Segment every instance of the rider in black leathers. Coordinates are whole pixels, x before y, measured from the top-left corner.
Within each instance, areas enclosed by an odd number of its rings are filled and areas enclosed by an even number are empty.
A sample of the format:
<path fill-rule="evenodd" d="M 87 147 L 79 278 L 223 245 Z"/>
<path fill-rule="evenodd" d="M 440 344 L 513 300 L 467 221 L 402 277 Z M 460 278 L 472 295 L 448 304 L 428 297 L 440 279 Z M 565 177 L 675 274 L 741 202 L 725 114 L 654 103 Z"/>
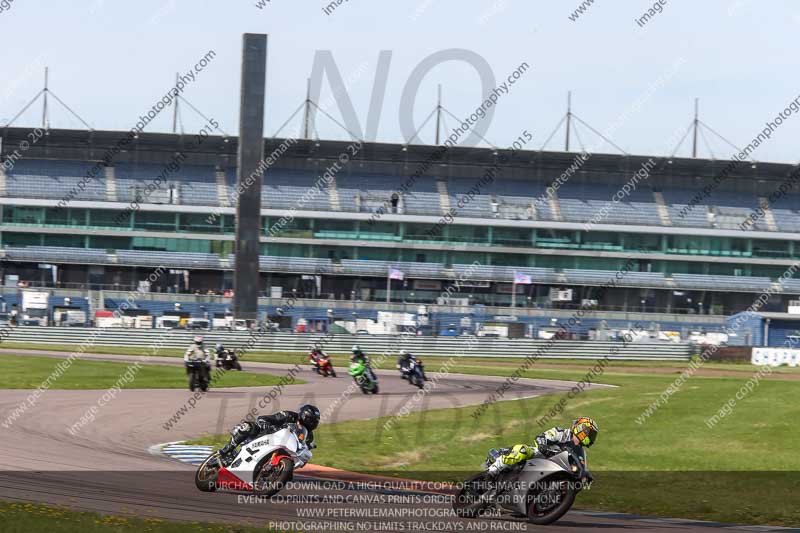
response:
<path fill-rule="evenodd" d="M 283 411 L 270 415 L 258 416 L 254 422 L 245 421 L 234 427 L 231 433 L 231 441 L 220 450 L 220 455 L 225 465 L 235 456 L 234 452 L 236 447 L 247 440 L 251 440 L 265 434 L 273 433 L 292 424 L 302 425 L 307 431 L 306 443 L 310 449 L 315 447 L 313 431 L 318 426 L 321 414 L 318 408 L 313 405 L 307 404 L 300 407 L 298 411 Z"/>
<path fill-rule="evenodd" d="M 424 367 L 418 359 L 416 359 L 414 355 L 406 350 L 402 349 L 404 350 L 400 350 L 399 355 L 397 362 L 397 367 L 400 371 L 403 378 L 407 378 L 411 362 L 416 361 L 418 365 L 422 375 L 423 380 L 428 381 L 424 371 Z"/>

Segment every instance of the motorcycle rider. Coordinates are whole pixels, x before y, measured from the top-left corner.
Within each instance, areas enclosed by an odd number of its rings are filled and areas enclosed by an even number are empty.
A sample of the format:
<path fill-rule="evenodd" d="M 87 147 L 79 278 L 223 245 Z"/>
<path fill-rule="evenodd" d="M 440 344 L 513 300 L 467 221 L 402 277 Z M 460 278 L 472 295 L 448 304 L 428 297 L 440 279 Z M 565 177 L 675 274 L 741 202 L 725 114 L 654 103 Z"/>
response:
<path fill-rule="evenodd" d="M 517 464 L 528 460 L 539 454 L 547 457 L 552 447 L 570 442 L 577 446 L 590 447 L 596 440 L 599 428 L 592 418 L 580 417 L 572 422 L 571 429 L 565 429 L 557 426 L 548 430 L 536 437 L 532 445 L 518 444 L 512 447 L 509 452 L 498 457 L 494 463 L 488 467 L 489 475 L 495 476 Z"/>
<path fill-rule="evenodd" d="M 353 345 L 352 350 L 351 362 L 358 362 L 364 364 L 367 372 L 372 380 L 373 381 L 377 381 L 376 376 L 371 367 L 369 358 L 361 349 L 359 345 Z"/>
<path fill-rule="evenodd" d="M 428 381 L 424 371 L 424 367 L 419 360 L 416 359 L 414 355 L 405 349 L 400 349 L 399 356 L 397 362 L 397 367 L 400 371 L 403 378 L 407 378 L 412 360 L 416 362 L 421 372 L 423 380 Z"/>
<path fill-rule="evenodd" d="M 219 450 L 223 464 L 227 465 L 235 456 L 234 451 L 240 444 L 249 439 L 253 439 L 263 435 L 276 432 L 293 424 L 304 427 L 307 431 L 306 443 L 309 449 L 315 448 L 313 430 L 318 427 L 320 419 L 320 411 L 315 405 L 305 404 L 300 407 L 297 412 L 291 411 L 282 411 L 269 415 L 257 416 L 254 422 L 245 421 L 234 427 L 231 433 L 231 441 Z"/>
<path fill-rule="evenodd" d="M 225 360 L 225 349 L 222 343 L 217 343 L 215 346 L 215 363 L 217 367 L 221 366 L 223 361 Z"/>
<path fill-rule="evenodd" d="M 324 354 L 320 348 L 314 346 L 309 353 L 309 361 L 319 370 L 319 366 L 320 360 Z"/>
<path fill-rule="evenodd" d="M 206 364 L 201 365 L 201 372 L 204 372 L 205 379 L 209 379 L 210 361 L 209 352 L 204 349 L 204 342 L 203 337 L 199 335 L 194 337 L 193 342 L 186 351 L 184 355 L 184 362 L 188 363 L 191 361 L 202 361 Z M 187 375 L 189 372 L 189 368 L 187 365 Z"/>

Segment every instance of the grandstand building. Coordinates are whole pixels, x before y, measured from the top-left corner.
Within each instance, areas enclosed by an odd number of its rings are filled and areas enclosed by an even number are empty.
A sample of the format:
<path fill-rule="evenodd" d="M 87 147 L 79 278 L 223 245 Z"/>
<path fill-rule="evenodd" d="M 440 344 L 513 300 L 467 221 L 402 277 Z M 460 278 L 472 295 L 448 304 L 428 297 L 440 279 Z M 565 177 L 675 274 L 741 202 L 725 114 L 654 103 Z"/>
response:
<path fill-rule="evenodd" d="M 508 307 L 514 299 L 516 307 L 572 308 L 596 299 L 598 309 L 651 312 L 732 314 L 746 309 L 761 292 L 773 294 L 762 310 L 782 312 L 800 290 L 792 265 L 800 258 L 798 193 L 772 194 L 795 175 L 792 165 L 692 159 L 424 146 L 285 139 L 267 139 L 264 148 L 269 158 L 263 180 L 260 288 L 266 297 L 273 286 L 298 297 L 386 302 L 388 285 L 392 302 L 434 303 L 453 280 L 461 280 L 457 297 L 469 303 Z M 128 132 L 52 130 L 31 144 L 29 128 L 3 129 L 0 174 L 0 242 L 4 256 L 2 270 L 34 285 L 51 283 L 39 264 L 58 264 L 58 287 L 133 288 L 159 265 L 172 270 L 152 284 L 152 291 L 219 293 L 232 288 L 236 186 L 236 138 L 211 137 L 198 145 L 187 135 L 141 133 L 110 160 L 102 158 Z M 86 177 L 99 161 L 103 170 L 90 179 Z"/>

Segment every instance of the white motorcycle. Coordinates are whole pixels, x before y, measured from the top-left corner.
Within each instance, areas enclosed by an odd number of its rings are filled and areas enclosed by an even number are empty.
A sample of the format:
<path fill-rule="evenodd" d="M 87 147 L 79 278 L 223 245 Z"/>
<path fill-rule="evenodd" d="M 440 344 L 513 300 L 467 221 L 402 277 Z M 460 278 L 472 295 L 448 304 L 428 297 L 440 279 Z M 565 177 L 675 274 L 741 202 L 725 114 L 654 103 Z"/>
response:
<path fill-rule="evenodd" d="M 311 460 L 313 444 L 309 445 L 306 441 L 308 433 L 306 429 L 300 426 L 290 426 L 273 433 L 261 436 L 241 444 L 239 452 L 227 467 L 223 465 L 218 451 L 209 456 L 198 468 L 195 478 L 197 488 L 207 493 L 220 489 L 243 491 L 251 491 L 259 496 L 270 497 L 282 490 L 287 482 L 291 480 L 295 469 L 301 468 Z"/>
<path fill-rule="evenodd" d="M 456 515 L 463 518 L 474 518 L 494 512 L 501 514 L 509 513 L 518 516 L 526 517 L 529 522 L 539 525 L 546 525 L 557 521 L 571 508 L 578 493 L 590 487 L 593 477 L 587 466 L 585 449 L 569 443 L 558 446 L 557 452 L 547 457 L 537 456 L 501 473 L 496 477 L 490 475 L 487 468 L 510 449 L 491 449 L 484 464 L 484 471 L 464 482 L 453 499 L 453 509 Z"/>

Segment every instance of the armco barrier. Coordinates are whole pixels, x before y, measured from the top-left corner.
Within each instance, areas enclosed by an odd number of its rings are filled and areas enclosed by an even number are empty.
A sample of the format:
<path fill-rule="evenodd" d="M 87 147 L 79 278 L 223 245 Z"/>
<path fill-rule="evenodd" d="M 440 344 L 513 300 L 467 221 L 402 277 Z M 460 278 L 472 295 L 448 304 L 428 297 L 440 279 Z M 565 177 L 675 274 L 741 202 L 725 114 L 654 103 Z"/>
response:
<path fill-rule="evenodd" d="M 528 356 L 548 345 L 550 341 L 526 339 L 472 338 L 468 345 L 466 337 L 429 337 L 339 334 L 329 337 L 322 334 L 297 334 L 280 332 L 254 333 L 253 337 L 249 332 L 165 330 L 156 329 L 24 327 L 15 327 L 0 344 L 14 342 L 68 345 L 77 350 L 82 343 L 87 343 L 94 337 L 93 344 L 105 346 L 140 347 L 156 346 L 180 348 L 188 347 L 195 335 L 202 334 L 210 348 L 218 341 L 232 348 L 243 346 L 255 337 L 252 351 L 291 352 L 306 352 L 314 342 L 323 342 L 325 351 L 335 354 L 350 354 L 352 345 L 357 344 L 368 354 L 377 354 L 389 349 L 394 353 L 403 348 L 421 356 L 512 357 L 520 358 Z M 605 341 L 577 341 L 561 340 L 555 342 L 542 354 L 541 358 L 580 358 L 595 359 L 607 356 L 611 359 L 640 360 L 687 360 L 691 354 L 691 345 L 675 343 L 628 343 Z"/>

